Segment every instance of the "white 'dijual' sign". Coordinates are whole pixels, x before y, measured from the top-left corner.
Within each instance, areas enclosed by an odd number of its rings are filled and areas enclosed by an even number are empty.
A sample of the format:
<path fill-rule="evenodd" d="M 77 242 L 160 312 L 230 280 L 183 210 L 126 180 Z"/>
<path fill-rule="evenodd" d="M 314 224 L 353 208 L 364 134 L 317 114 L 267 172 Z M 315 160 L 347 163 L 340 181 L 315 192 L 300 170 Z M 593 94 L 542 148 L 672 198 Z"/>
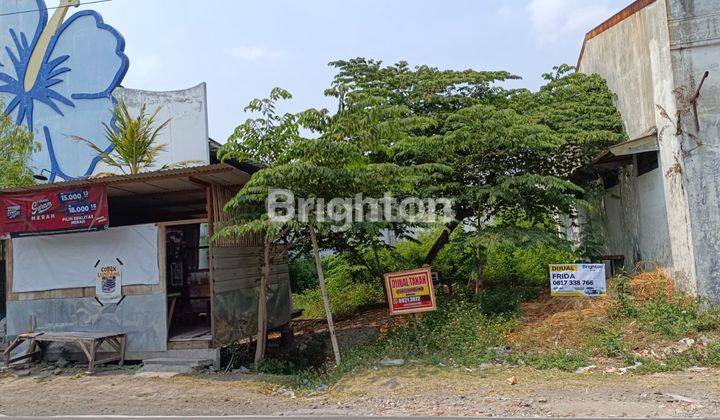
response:
<path fill-rule="evenodd" d="M 550 276 L 551 296 L 556 297 L 581 297 L 585 296 L 594 297 L 601 297 L 606 295 L 606 289 L 605 264 L 553 264 L 549 266 Z"/>

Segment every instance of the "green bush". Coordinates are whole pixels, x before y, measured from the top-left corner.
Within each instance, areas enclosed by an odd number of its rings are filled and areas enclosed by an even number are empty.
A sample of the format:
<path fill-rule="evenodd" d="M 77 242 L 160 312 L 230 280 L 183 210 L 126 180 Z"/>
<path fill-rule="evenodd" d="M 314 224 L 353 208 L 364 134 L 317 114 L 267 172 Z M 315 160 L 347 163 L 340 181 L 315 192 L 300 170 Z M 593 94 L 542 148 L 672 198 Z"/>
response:
<path fill-rule="evenodd" d="M 339 318 L 347 317 L 356 312 L 358 308 L 383 301 L 385 299 L 382 285 L 379 281 L 375 282 L 362 281 L 368 278 L 367 267 L 352 264 L 342 256 L 331 256 L 323 258 L 327 289 L 333 315 Z M 293 305 L 303 309 L 303 318 L 325 318 L 325 313 L 321 293 L 319 287 L 315 287 L 298 294 L 293 294 Z"/>
<path fill-rule="evenodd" d="M 720 314 L 716 305 L 704 310 L 696 299 L 689 299 L 682 295 L 673 297 L 660 294 L 652 299 L 635 305 L 635 315 L 644 329 L 651 332 L 656 333 L 668 338 L 681 338 L 689 334 L 720 329 Z"/>
<path fill-rule="evenodd" d="M 289 259 L 288 263 L 291 286 L 291 290 L 295 293 L 302 293 L 304 290 L 317 287 L 318 281 L 315 262 L 312 256 L 298 255 Z"/>
<path fill-rule="evenodd" d="M 522 284 L 530 286 L 542 286 L 547 287 L 549 280 L 549 265 L 559 263 L 572 262 L 575 257 L 569 248 L 563 248 L 544 244 L 540 244 L 526 248 L 519 247 L 514 250 L 514 255 L 517 266 L 517 274 Z"/>
<path fill-rule="evenodd" d="M 493 288 L 488 288 L 480 291 L 478 295 L 471 298 L 478 303 L 483 313 L 490 316 L 499 315 L 508 315 L 513 313 L 518 310 L 519 304 L 537 296 L 538 292 L 537 288 L 503 287 L 497 287 Z"/>
<path fill-rule="evenodd" d="M 377 252 L 380 267 L 383 272 L 396 272 L 420 267 L 423 263 L 424 259 L 438 235 L 440 234 L 440 230 L 430 230 L 420 232 L 417 236 L 417 240 L 407 240 L 399 242 L 392 246 L 388 246 L 381 248 L 371 249 L 364 251 L 364 258 L 368 261 L 375 262 L 375 252 Z"/>
<path fill-rule="evenodd" d="M 492 285 L 513 285 L 529 287 L 543 287 L 547 285 L 549 273 L 549 265 L 555 263 L 572 262 L 575 257 L 569 247 L 546 244 L 526 245 L 519 245 L 509 241 L 505 241 L 489 246 L 486 252 L 486 260 L 484 272 L 485 278 Z"/>
<path fill-rule="evenodd" d="M 546 287 L 548 276 L 548 264 L 570 262 L 577 258 L 569 242 L 562 239 L 554 232 L 544 230 L 507 227 L 487 227 L 480 231 L 466 231 L 458 228 L 451 236 L 451 240 L 441 251 L 433 264 L 433 268 L 439 271 L 447 283 L 454 284 L 457 289 L 463 290 L 478 277 L 478 269 L 482 266 L 483 289 L 506 289 L 519 287 L 518 292 L 523 293 L 523 288 L 533 288 Z M 420 244 L 414 245 L 416 249 L 427 251 L 440 233 L 439 229 L 426 236 L 419 236 Z"/>

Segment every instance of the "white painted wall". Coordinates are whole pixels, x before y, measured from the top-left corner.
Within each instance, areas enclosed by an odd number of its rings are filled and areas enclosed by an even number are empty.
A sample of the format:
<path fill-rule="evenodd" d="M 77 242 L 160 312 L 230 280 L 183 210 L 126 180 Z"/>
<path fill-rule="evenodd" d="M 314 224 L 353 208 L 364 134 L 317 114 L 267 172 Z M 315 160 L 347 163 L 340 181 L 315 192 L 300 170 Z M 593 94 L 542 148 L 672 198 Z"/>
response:
<path fill-rule="evenodd" d="M 162 108 L 155 121 L 159 124 L 170 119 L 168 127 L 160 133 L 158 143 L 167 145 L 167 151 L 161 153 L 153 170 L 159 169 L 164 165 L 187 161 L 196 161 L 192 165 L 202 165 L 209 164 L 209 156 L 206 83 L 202 83 L 194 87 L 183 90 L 163 92 L 148 91 L 124 88 L 118 88 L 113 92 L 116 99 L 124 101 L 128 107 L 131 115 L 136 116 L 142 104 L 146 104 L 146 112 L 153 113 L 158 107 Z M 109 172 L 114 173 L 118 172 L 101 163 L 94 173 Z"/>

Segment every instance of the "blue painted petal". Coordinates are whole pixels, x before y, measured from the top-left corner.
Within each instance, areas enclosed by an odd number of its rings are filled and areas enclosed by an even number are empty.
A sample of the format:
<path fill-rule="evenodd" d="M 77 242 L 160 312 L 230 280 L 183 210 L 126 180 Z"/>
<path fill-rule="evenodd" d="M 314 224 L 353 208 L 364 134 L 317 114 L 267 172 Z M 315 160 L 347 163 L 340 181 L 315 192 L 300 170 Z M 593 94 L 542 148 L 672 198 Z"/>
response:
<path fill-rule="evenodd" d="M 25 119 L 31 119 L 32 117 L 32 113 L 28 114 L 27 111 L 28 111 L 26 107 L 21 106 L 18 110 L 17 121 L 16 123 L 19 125 L 22 124 Z M 32 100 L 28 102 L 32 103 Z"/>
<path fill-rule="evenodd" d="M 73 140 L 72 136 L 78 136 L 91 140 L 102 147 L 107 147 L 109 144 L 104 136 L 103 122 L 109 123 L 112 119 L 113 102 L 109 97 L 90 100 L 74 100 L 75 108 L 62 107 L 65 112 L 64 118 L 45 103 L 35 102 L 33 119 L 37 122 L 43 121 L 35 126 L 35 138 L 42 143 L 43 149 L 34 159 L 34 165 L 38 171 L 44 169 L 52 173 L 59 173 L 61 178 L 72 178 L 83 177 L 91 174 L 99 160 L 95 152 L 83 143 Z M 49 136 L 46 138 L 45 128 Z"/>
<path fill-rule="evenodd" d="M 28 127 L 32 126 L 32 119 L 34 111 L 34 102 L 29 100 L 25 111 L 26 115 L 26 124 L 27 122 Z"/>
<path fill-rule="evenodd" d="M 0 41 L 0 102 L 5 104 L 4 110 L 14 118 L 18 117 L 17 113 L 22 99 L 17 99 L 17 94 L 22 92 L 22 83 L 24 79 L 24 73 L 19 75 L 17 66 L 21 64 L 22 58 L 29 55 L 47 21 L 47 12 L 45 2 L 41 0 L 0 0 Z M 19 50 L 14 37 L 19 37 Z"/>
<path fill-rule="evenodd" d="M 53 87 L 56 92 L 70 100 L 109 97 L 113 89 L 120 83 L 128 68 L 128 60 L 124 52 L 124 40 L 117 31 L 104 23 L 100 15 L 93 11 L 82 11 L 73 15 L 62 25 L 50 46 L 49 54 L 46 58 L 46 63 L 51 64 L 44 67 L 41 77 L 45 80 L 59 76 L 52 71 L 61 63 L 55 61 L 61 61 L 64 66 L 72 70 L 58 77 L 65 81 Z M 62 60 L 65 55 L 70 57 Z"/>
<path fill-rule="evenodd" d="M 75 106 L 73 102 L 72 102 L 68 99 L 55 91 L 51 89 L 49 89 L 47 93 L 48 98 L 53 99 L 51 100 L 56 101 L 64 104 L 68 106 L 73 107 Z M 92 122 L 87 122 L 90 123 Z"/>
<path fill-rule="evenodd" d="M 17 82 L 17 80 L 8 75 L 4 73 L 0 73 L 0 82 L 4 82 L 7 84 L 13 84 Z"/>
<path fill-rule="evenodd" d="M 21 42 L 16 31 L 12 28 L 8 28 L 15 47 L 14 51 L 23 51 L 23 52 L 27 50 Z M 24 34 L 21 35 L 24 37 Z"/>
<path fill-rule="evenodd" d="M 16 97 L 9 102 L 4 111 L 4 113 L 11 115 L 15 112 L 21 100 L 21 98 L 16 96 Z M 18 120 L 18 124 L 22 121 L 19 117 Z"/>
<path fill-rule="evenodd" d="M 64 81 L 61 79 L 51 79 L 47 80 L 44 87 L 46 88 L 50 88 L 55 85 L 59 83 L 61 83 Z"/>
<path fill-rule="evenodd" d="M 26 50 L 30 50 L 30 45 L 28 41 L 27 35 L 23 32 L 21 35 L 22 48 Z"/>
<path fill-rule="evenodd" d="M 11 64 L 13 69 L 16 69 L 20 67 L 21 63 L 21 57 L 20 55 L 15 53 L 15 49 L 14 51 L 10 46 L 6 46 L 5 49 L 9 62 L 9 64 Z M 18 74 L 15 72 L 9 72 L 9 74 Z M 10 68 L 11 66 L 9 65 L 6 67 Z M 23 76 L 21 75 L 15 76 L 19 78 L 21 78 L 17 76 Z"/>
<path fill-rule="evenodd" d="M 44 0 L 0 0 L 0 15 L 5 15 L 7 16 L 0 16 L 0 65 L 1 63 L 0 72 L 4 72 L 17 79 L 18 75 L 8 56 L 8 48 L 13 52 L 17 58 L 21 55 L 17 47 L 19 45 L 23 50 L 27 46 L 29 51 L 35 43 L 47 21 L 47 10 Z M 17 45 L 10 30 L 12 30 L 19 42 Z M 8 15 L 9 13 L 26 12 L 26 13 Z"/>
<path fill-rule="evenodd" d="M 70 56 L 68 55 L 64 55 L 59 57 L 58 57 L 48 61 L 46 65 L 49 70 L 53 69 L 67 60 Z"/>
<path fill-rule="evenodd" d="M 71 69 L 67 67 L 61 67 L 56 69 L 50 73 L 46 76 L 47 80 L 49 80 L 57 76 L 67 72 L 71 71 Z"/>

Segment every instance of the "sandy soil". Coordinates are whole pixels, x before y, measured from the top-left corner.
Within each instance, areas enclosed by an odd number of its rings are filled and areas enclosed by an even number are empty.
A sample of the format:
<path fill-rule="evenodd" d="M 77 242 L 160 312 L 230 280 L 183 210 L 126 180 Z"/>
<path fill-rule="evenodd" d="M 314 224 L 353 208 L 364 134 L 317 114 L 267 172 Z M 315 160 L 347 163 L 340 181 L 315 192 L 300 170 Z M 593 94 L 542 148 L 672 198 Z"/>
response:
<path fill-rule="evenodd" d="M 720 381 L 717 370 L 663 374 L 622 376 L 597 374 L 585 375 L 519 368 L 497 367 L 472 371 L 427 366 L 417 367 L 381 368 L 352 376 L 331 387 L 327 392 L 294 392 L 279 385 L 267 383 L 256 376 L 244 374 L 200 374 L 162 378 L 146 377 L 132 369 L 104 371 L 91 376 L 67 369 L 60 375 L 36 369 L 28 376 L 6 374 L 0 378 L 0 413 L 7 415 L 309 415 L 464 415 L 497 416 L 717 416 L 720 412 Z M 512 376 L 518 380 L 514 385 L 508 380 Z"/>

